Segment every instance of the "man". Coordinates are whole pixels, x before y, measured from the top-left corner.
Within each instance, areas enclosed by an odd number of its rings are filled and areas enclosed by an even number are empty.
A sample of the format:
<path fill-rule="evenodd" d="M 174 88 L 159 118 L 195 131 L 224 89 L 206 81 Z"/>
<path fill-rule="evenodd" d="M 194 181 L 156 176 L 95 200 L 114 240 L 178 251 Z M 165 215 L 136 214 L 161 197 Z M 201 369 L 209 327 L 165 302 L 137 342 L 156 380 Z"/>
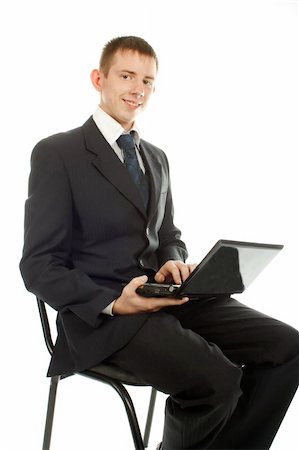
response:
<path fill-rule="evenodd" d="M 104 47 L 99 68 L 91 73 L 93 86 L 100 92 L 100 104 L 95 113 L 82 127 L 49 137 L 38 143 L 33 152 L 25 219 L 25 239 L 21 270 L 27 288 L 58 311 L 58 336 L 48 375 L 62 374 L 87 369 L 105 360 L 126 369 L 169 396 L 167 400 L 162 448 L 166 450 L 191 449 L 268 449 L 275 435 L 298 385 L 299 340 L 297 331 L 285 324 L 255 311 L 227 296 L 194 301 L 159 298 L 141 298 L 135 290 L 148 280 L 157 282 L 172 281 L 179 285 L 195 267 L 186 263 L 187 251 L 173 222 L 173 208 L 167 159 L 161 150 L 140 138 L 135 119 L 145 107 L 154 90 L 158 64 L 154 50 L 143 39 L 131 36 L 113 39 Z"/>

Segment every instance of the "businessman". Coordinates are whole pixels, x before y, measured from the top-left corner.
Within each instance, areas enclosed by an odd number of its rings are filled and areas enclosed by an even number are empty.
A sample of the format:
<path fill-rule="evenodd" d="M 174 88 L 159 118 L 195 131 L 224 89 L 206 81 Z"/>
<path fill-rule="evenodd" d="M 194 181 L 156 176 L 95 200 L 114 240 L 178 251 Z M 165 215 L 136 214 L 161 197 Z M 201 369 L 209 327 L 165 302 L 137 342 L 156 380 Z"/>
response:
<path fill-rule="evenodd" d="M 37 144 L 32 153 L 29 192 L 25 210 L 25 241 L 20 267 L 26 288 L 58 311 L 58 336 L 48 373 L 54 375 L 81 371 L 106 361 L 129 371 L 157 389 L 169 395 L 166 403 L 163 439 L 158 448 L 166 450 L 199 449 L 269 449 L 298 385 L 299 359 L 299 333 L 290 326 L 253 310 L 228 296 L 198 300 L 159 298 L 142 298 L 135 290 L 147 281 L 182 283 L 195 267 L 187 262 L 187 251 L 179 229 L 174 225 L 172 199 L 167 158 L 163 151 L 141 138 L 135 119 L 145 108 L 154 91 L 158 67 L 158 59 L 152 47 L 140 37 L 127 36 L 113 39 L 104 46 L 98 69 L 92 71 L 91 80 L 101 99 L 94 113 L 81 127 L 48 137 Z M 173 123 L 169 132 L 178 125 Z"/>

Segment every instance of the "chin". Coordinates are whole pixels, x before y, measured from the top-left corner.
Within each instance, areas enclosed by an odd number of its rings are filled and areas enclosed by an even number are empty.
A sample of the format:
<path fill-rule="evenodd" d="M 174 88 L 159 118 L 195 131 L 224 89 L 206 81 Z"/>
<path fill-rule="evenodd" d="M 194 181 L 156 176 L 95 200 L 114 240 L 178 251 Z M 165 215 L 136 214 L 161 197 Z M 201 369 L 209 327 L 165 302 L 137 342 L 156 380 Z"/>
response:
<path fill-rule="evenodd" d="M 122 117 L 121 120 L 118 121 L 122 124 L 124 125 L 122 126 L 126 125 L 126 127 L 130 127 L 135 120 L 138 115 L 139 114 L 134 114 L 136 115 L 133 115 L 129 117 Z"/>

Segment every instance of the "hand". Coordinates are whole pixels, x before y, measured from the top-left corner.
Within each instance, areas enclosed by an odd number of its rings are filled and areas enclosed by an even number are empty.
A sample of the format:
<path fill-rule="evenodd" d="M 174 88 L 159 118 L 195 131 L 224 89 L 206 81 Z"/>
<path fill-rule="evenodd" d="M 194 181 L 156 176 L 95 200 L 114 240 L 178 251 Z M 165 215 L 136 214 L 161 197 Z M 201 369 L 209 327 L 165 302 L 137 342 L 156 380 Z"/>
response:
<path fill-rule="evenodd" d="M 120 296 L 116 300 L 113 306 L 113 315 L 123 315 L 128 314 L 149 313 L 156 312 L 163 308 L 167 306 L 178 306 L 186 303 L 189 299 L 185 297 L 182 299 L 164 298 L 160 298 L 154 297 L 146 298 L 141 296 L 136 293 L 136 289 L 147 281 L 147 276 L 141 276 L 132 279 L 124 288 Z"/>
<path fill-rule="evenodd" d="M 167 282 L 181 285 L 188 277 L 192 271 L 196 268 L 197 264 L 187 264 L 181 261 L 169 260 L 159 269 L 155 276 L 155 281 L 158 283 L 162 283 Z"/>

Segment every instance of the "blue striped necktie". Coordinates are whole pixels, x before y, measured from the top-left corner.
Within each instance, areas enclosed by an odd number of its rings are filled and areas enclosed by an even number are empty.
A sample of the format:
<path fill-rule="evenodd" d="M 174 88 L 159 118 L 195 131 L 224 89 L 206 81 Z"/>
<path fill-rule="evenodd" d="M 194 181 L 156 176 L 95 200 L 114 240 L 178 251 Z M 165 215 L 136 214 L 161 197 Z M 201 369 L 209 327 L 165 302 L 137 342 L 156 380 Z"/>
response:
<path fill-rule="evenodd" d="M 128 170 L 141 195 L 145 207 L 146 209 L 148 205 L 149 195 L 149 188 L 148 183 L 146 177 L 142 171 L 136 153 L 134 140 L 132 134 L 122 134 L 116 141 L 119 147 L 123 150 L 124 158 L 124 163 Z"/>

